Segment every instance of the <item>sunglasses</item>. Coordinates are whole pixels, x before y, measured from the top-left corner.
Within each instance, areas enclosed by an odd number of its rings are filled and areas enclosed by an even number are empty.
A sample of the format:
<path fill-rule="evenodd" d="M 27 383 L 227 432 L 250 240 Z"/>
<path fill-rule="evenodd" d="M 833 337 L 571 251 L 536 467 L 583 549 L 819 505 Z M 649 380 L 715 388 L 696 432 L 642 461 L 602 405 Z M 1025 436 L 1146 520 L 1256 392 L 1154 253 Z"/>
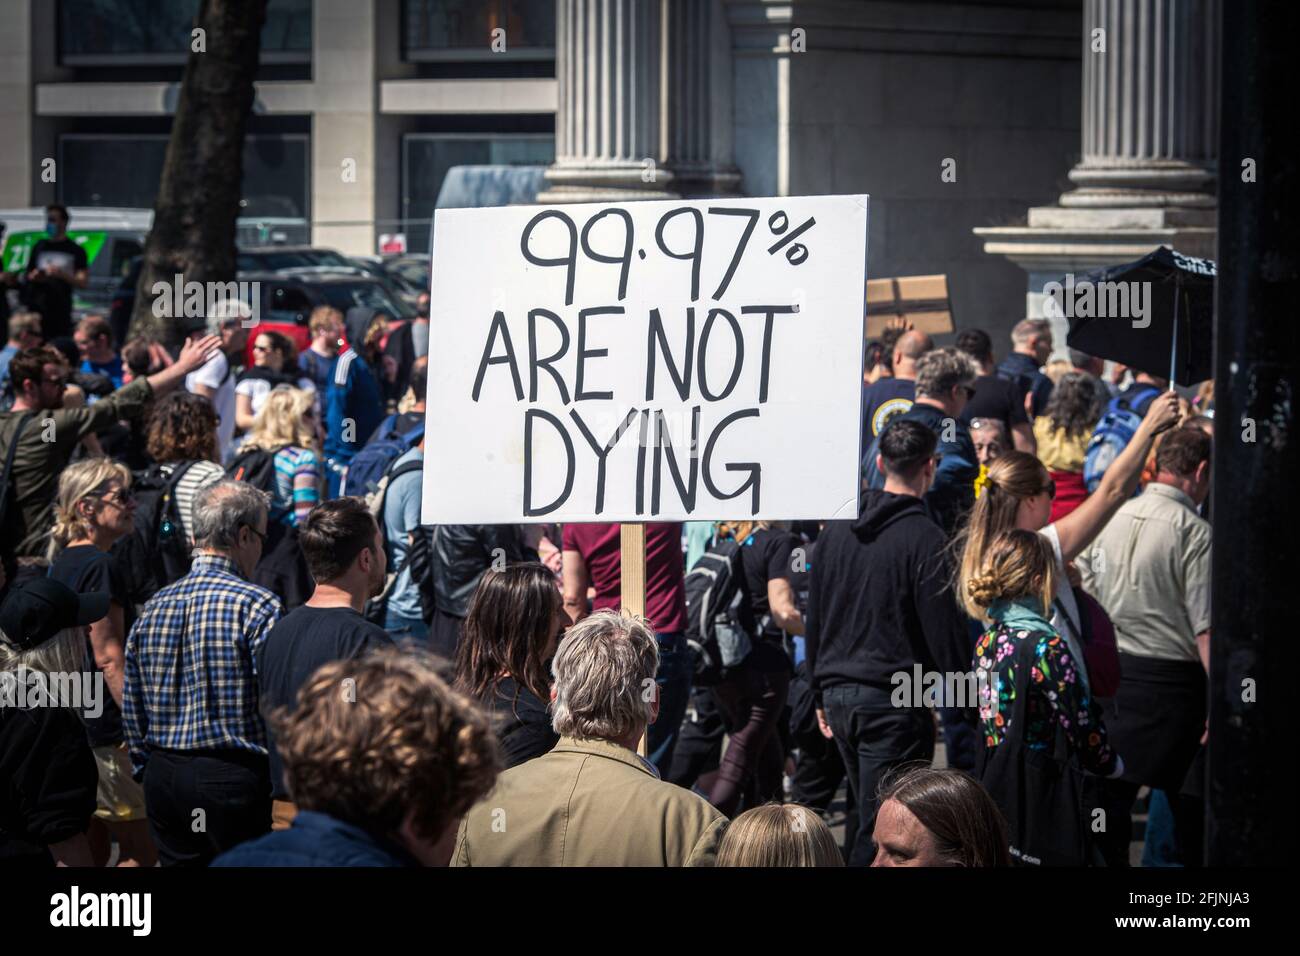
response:
<path fill-rule="evenodd" d="M 125 490 L 110 492 L 93 495 L 102 501 L 122 507 L 128 507 L 136 503 L 137 499 L 133 492 Z"/>
<path fill-rule="evenodd" d="M 972 400 L 976 393 L 975 387 L 968 385 L 960 385 L 956 386 L 963 391 L 966 397 L 967 401 Z"/>
<path fill-rule="evenodd" d="M 1054 500 L 1056 496 L 1056 485 L 1054 479 L 1049 479 L 1043 490 L 1049 498 Z"/>

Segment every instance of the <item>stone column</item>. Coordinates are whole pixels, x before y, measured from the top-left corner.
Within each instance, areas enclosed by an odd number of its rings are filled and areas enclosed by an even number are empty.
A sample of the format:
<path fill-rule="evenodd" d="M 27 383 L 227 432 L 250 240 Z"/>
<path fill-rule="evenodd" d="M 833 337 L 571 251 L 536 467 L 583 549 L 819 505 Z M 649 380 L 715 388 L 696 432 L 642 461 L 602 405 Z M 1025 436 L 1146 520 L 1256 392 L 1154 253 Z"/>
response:
<path fill-rule="evenodd" d="M 541 203 L 613 201 L 676 198 L 672 174 L 663 168 L 660 103 L 662 46 L 661 0 L 558 0 L 556 51 L 558 106 L 556 117 L 556 161 L 546 172 L 548 187 L 537 197 Z"/>
<path fill-rule="evenodd" d="M 724 35 L 725 25 L 714 0 L 664 0 L 664 127 L 666 161 L 679 193 L 690 196 L 707 196 L 735 192 L 741 177 L 732 160 L 728 127 L 731 121 L 730 48 Z"/>
<path fill-rule="evenodd" d="M 1044 316 L 1044 284 L 1104 266 L 1131 261 L 1164 244 L 1193 256 L 1212 258 L 1215 254 L 1219 65 L 1218 40 L 1223 0 L 1085 0 L 1083 29 L 1082 160 L 1068 175 L 1075 187 L 1061 196 L 1056 205 L 1028 209 L 1027 225 L 975 228 L 986 253 L 1005 256 L 1028 273 L 1026 316 Z M 1066 326 L 1064 318 L 1051 315 L 1059 355 L 1064 346 Z"/>
<path fill-rule="evenodd" d="M 1083 61 L 1082 162 L 1069 173 L 1077 188 L 1061 197 L 1062 206 L 1124 207 L 1129 206 L 1212 206 L 1218 134 L 1219 59 L 1216 39 L 1220 0 L 1085 0 L 1085 49 Z"/>

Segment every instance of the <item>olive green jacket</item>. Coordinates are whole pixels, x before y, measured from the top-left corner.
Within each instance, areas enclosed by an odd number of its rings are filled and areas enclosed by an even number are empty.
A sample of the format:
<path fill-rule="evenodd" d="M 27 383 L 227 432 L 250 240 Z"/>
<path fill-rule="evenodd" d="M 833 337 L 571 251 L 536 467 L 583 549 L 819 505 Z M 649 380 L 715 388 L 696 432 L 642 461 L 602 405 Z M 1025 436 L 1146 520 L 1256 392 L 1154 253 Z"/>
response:
<path fill-rule="evenodd" d="M 659 780 L 650 765 L 631 750 L 606 741 L 563 737 L 549 753 L 504 771 L 492 792 L 469 811 L 460 827 L 452 866 L 712 866 L 727 819 L 702 798 L 687 789 Z"/>
<path fill-rule="evenodd" d="M 76 408 L 34 412 L 24 428 L 14 455 L 11 482 L 13 493 L 0 535 L 3 539 L 3 550 L 10 555 L 44 557 L 53 523 L 53 505 L 59 477 L 83 437 L 107 429 L 119 420 L 137 417 L 153 394 L 146 378 L 139 378 L 90 405 Z M 0 412 L 0 467 L 4 461 L 25 412 Z"/>

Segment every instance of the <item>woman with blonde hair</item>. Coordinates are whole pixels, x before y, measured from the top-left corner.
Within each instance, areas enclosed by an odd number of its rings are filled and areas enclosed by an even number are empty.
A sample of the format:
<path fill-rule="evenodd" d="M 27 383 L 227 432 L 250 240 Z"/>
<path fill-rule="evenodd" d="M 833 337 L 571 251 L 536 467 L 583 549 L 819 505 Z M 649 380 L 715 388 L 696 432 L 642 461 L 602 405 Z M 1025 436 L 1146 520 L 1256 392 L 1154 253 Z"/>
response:
<path fill-rule="evenodd" d="M 974 658 L 985 747 L 979 776 L 1010 824 L 1012 855 L 1047 862 L 1081 864 L 1092 861 L 1081 793 L 1066 795 L 1062 790 L 1079 784 L 1060 768 L 1045 770 L 1043 763 L 1058 760 L 1058 739 L 1064 739 L 1067 760 L 1098 776 L 1117 777 L 1123 772 L 1123 763 L 1109 745 L 1101 709 L 1085 683 L 1083 659 L 1071 650 L 1049 618 L 1057 590 L 1057 559 L 1045 536 L 1019 528 L 1000 533 L 987 547 L 980 568 L 966 580 L 965 595 L 992 624 L 977 642 Z"/>
<path fill-rule="evenodd" d="M 1016 529 L 1041 533 L 1054 555 L 1055 600 L 1049 603 L 1047 615 L 1070 647 L 1076 660 L 1083 661 L 1080 639 L 1082 624 L 1078 602 L 1071 587 L 1068 565 L 1090 543 L 1136 489 L 1143 464 L 1157 435 L 1176 424 L 1180 413 L 1177 396 L 1172 391 L 1154 399 L 1133 438 L 1105 472 L 1099 485 L 1077 508 L 1054 523 L 1050 519 L 1056 487 L 1046 467 L 1036 457 L 1020 451 L 1007 452 L 991 464 L 975 504 L 954 544 L 960 555 L 957 594 L 970 616 L 978 620 L 987 620 L 984 609 L 969 595 L 968 584 L 983 568 L 987 550 L 997 535 Z"/>
<path fill-rule="evenodd" d="M 796 804 L 769 803 L 744 812 L 729 825 L 721 841 L 715 867 L 844 867 L 844 861 L 829 828 L 816 811 Z"/>
<path fill-rule="evenodd" d="M 250 466 L 250 452 L 264 452 L 272 457 L 275 477 L 269 514 L 269 520 L 288 526 L 298 525 L 321 499 L 321 469 L 314 393 L 282 384 L 271 390 L 240 448 L 239 454 L 231 465 L 230 474 L 238 479 Z"/>
<path fill-rule="evenodd" d="M 101 456 L 73 463 L 61 473 L 55 502 L 49 577 L 79 594 L 106 593 L 110 600 L 107 614 L 89 625 L 86 649 L 93 666 L 91 677 L 102 680 L 108 691 L 98 716 L 83 716 L 86 732 L 99 772 L 97 820 L 104 825 L 90 830 L 91 849 L 100 865 L 109 857 L 108 831 L 117 839 L 120 847 L 119 866 L 153 866 L 158 856 L 149 834 L 142 788 L 132 779 L 120 712 L 124 681 L 125 643 L 136 613 L 127 582 L 110 550 L 114 543 L 134 529 L 135 500 L 131 491 L 131 475 L 124 465 Z"/>

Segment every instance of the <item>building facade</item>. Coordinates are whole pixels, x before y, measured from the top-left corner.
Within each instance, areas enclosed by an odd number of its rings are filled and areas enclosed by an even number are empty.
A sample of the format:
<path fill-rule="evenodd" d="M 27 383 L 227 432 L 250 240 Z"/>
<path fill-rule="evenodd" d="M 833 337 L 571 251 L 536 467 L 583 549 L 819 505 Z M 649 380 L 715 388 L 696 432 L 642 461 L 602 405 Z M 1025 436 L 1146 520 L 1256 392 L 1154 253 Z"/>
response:
<path fill-rule="evenodd" d="M 947 273 L 957 327 L 983 326 L 999 340 L 1035 304 L 1031 285 L 1043 277 L 1007 239 L 1074 185 L 1095 189 L 1108 170 L 1095 63 L 1089 64 L 1090 19 L 1108 15 L 1105 0 L 379 0 L 270 0 L 244 166 L 245 215 L 306 219 L 312 242 L 352 253 L 374 253 L 379 234 L 404 231 L 413 251 L 427 249 L 430 216 L 449 167 L 481 163 L 547 166 L 542 202 L 718 195 L 871 194 L 869 269 L 873 276 Z M 198 0 L 0 0 L 6 31 L 0 34 L 0 208 L 58 200 L 70 205 L 151 206 Z M 1197 194 L 1189 205 L 1202 223 L 1214 184 L 1185 174 L 1175 184 Z M 1207 43 L 1203 25 L 1162 35 L 1176 50 Z M 1124 43 L 1125 21 L 1115 20 L 1113 44 Z M 1169 8 L 1168 0 L 1133 0 L 1142 6 Z M 1213 162 L 1199 145 L 1192 165 Z"/>

